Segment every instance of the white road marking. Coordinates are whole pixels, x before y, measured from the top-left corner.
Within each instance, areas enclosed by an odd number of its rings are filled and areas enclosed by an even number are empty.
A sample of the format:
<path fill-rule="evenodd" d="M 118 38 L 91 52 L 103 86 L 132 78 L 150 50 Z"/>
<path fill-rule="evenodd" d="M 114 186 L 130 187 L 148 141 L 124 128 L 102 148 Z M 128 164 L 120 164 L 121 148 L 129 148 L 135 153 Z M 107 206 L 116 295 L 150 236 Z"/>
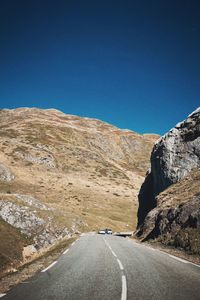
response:
<path fill-rule="evenodd" d="M 76 243 L 74 242 L 70 245 L 72 246 Z"/>
<path fill-rule="evenodd" d="M 126 300 L 127 298 L 127 285 L 126 276 L 124 275 L 122 275 L 122 289 L 121 300 Z"/>
<path fill-rule="evenodd" d="M 2 298 L 3 297 L 7 294 L 4 293 L 0 294 L 0 298 Z"/>
<path fill-rule="evenodd" d="M 70 249 L 66 249 L 63 253 L 64 254 L 66 254 L 69 250 Z"/>
<path fill-rule="evenodd" d="M 48 267 L 41 271 L 41 272 L 45 272 L 55 265 L 57 262 L 56 260 L 55 262 L 54 262 L 48 266 Z"/>
<path fill-rule="evenodd" d="M 200 265 L 190 262 L 188 263 L 191 264 L 195 266 L 200 268 Z"/>
<path fill-rule="evenodd" d="M 119 265 L 120 269 L 121 270 L 122 270 L 123 272 L 124 268 L 120 260 L 117 258 L 117 261 Z"/>
<path fill-rule="evenodd" d="M 127 298 L 127 285 L 126 276 L 123 274 L 124 268 L 121 262 L 117 257 L 117 256 L 114 251 L 113 251 L 111 247 L 104 237 L 103 238 L 105 243 L 110 250 L 114 257 L 116 257 L 118 263 L 121 271 L 122 271 L 122 289 L 121 300 L 126 300 Z"/>
<path fill-rule="evenodd" d="M 152 246 L 142 245 L 137 243 L 139 246 L 147 248 L 153 251 L 156 251 L 169 256 L 177 260 L 186 264 L 190 264 L 200 268 L 200 265 L 196 264 L 186 260 L 180 258 L 176 256 L 171 255 L 164 251 L 160 250 L 156 248 L 150 247 Z M 128 241 L 130 241 L 134 243 L 135 243 L 137 242 L 132 241 L 134 240 L 129 239 Z"/>
<path fill-rule="evenodd" d="M 156 249 L 151 247 L 147 247 L 151 250 L 154 251 L 156 251 Z"/>
<path fill-rule="evenodd" d="M 172 258 L 184 263 L 188 264 L 190 262 L 188 261 L 187 261 L 178 257 L 168 254 L 168 256 L 172 257 Z"/>
<path fill-rule="evenodd" d="M 190 264 L 200 268 L 200 265 L 196 264 L 186 260 L 180 258 L 169 254 L 167 255 L 177 260 L 186 264 Z"/>
<path fill-rule="evenodd" d="M 103 238 L 106 244 L 110 250 L 113 255 L 113 256 L 117 258 L 117 256 L 115 252 L 113 251 L 111 247 L 108 243 L 105 238 Z"/>
<path fill-rule="evenodd" d="M 112 249 L 111 253 L 112 251 L 113 256 L 117 258 L 117 255 L 116 254 Z"/>
<path fill-rule="evenodd" d="M 105 243 L 110 250 L 112 250 L 110 246 L 106 240 L 107 239 L 103 238 L 105 242 Z"/>

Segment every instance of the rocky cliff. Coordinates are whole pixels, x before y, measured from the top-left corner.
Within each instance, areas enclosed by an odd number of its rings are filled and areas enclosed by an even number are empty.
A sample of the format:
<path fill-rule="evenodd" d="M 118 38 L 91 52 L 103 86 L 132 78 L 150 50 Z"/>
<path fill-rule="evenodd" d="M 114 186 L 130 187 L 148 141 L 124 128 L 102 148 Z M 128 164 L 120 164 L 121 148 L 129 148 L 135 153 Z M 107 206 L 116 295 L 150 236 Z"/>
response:
<path fill-rule="evenodd" d="M 31 243 L 37 248 L 47 246 L 56 240 L 65 236 L 69 236 L 74 232 L 95 230 L 102 227 L 108 226 L 116 230 L 130 230 L 135 226 L 137 205 L 137 194 L 145 173 L 149 166 L 149 159 L 152 146 L 158 135 L 141 135 L 129 130 L 122 130 L 99 120 L 67 115 L 54 109 L 44 110 L 33 108 L 20 108 L 13 110 L 0 110 L 0 223 L 4 229 L 6 242 L 6 230 L 14 228 L 13 234 L 17 239 L 21 235 L 24 244 L 27 236 L 27 244 Z"/>
<path fill-rule="evenodd" d="M 138 228 L 137 235 L 142 239 L 157 238 L 169 244 L 178 245 L 193 251 L 199 251 L 192 248 L 198 249 L 193 242 L 188 241 L 193 234 L 196 240 L 200 229 L 200 179 L 199 173 L 200 161 L 200 107 L 196 111 L 189 115 L 187 119 L 180 123 L 157 141 L 154 146 L 151 156 L 151 168 L 147 175 L 145 180 L 140 190 L 139 197 L 138 222 Z M 183 237 L 185 231 L 185 239 Z"/>

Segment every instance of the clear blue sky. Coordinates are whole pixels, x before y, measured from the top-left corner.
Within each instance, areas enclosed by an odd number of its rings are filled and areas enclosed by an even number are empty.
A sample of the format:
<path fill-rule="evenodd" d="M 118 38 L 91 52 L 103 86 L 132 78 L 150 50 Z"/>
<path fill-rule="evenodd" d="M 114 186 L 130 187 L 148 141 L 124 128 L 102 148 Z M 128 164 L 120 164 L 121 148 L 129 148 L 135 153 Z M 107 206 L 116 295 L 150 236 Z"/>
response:
<path fill-rule="evenodd" d="M 70 0 L 39 0 L 0 0 L 0 108 L 11 108 L 25 106 L 47 108 L 53 107 L 70 114 L 98 118 L 122 128 L 128 128 L 138 132 L 152 132 L 163 134 L 200 105 L 200 1 L 188 0 L 95 0 Z"/>

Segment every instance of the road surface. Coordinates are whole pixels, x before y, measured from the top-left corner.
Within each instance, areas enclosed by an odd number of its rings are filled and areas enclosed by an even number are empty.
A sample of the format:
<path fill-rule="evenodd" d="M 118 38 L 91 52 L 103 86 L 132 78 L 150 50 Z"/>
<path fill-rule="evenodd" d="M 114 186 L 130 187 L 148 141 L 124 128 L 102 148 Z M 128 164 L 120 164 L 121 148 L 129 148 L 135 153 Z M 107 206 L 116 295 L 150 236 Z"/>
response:
<path fill-rule="evenodd" d="M 169 255 L 160 251 L 121 237 L 104 235 L 90 234 L 85 234 L 80 237 L 68 250 L 64 251 L 59 259 L 46 268 L 29 280 L 20 284 L 9 291 L 4 297 L 2 294 L 3 300 L 54 300 L 58 299 L 67 300 L 148 300 L 166 299 L 173 300 L 179 299 L 184 300 L 189 300 L 200 299 L 200 268 L 196 265 Z"/>

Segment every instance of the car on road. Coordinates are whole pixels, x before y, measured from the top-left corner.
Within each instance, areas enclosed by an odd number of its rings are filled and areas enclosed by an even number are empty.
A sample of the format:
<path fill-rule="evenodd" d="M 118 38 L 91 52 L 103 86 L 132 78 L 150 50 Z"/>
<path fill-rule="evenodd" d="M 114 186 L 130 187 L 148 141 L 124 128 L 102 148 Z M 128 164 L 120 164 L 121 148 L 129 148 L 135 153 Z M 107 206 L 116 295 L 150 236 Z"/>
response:
<path fill-rule="evenodd" d="M 112 234 L 112 230 L 107 228 L 105 229 L 100 229 L 98 232 L 98 234 Z"/>
<path fill-rule="evenodd" d="M 106 233 L 105 229 L 102 229 L 98 231 L 98 234 L 106 234 Z"/>
<path fill-rule="evenodd" d="M 106 230 L 106 234 L 112 234 L 112 229 L 104 229 Z"/>

